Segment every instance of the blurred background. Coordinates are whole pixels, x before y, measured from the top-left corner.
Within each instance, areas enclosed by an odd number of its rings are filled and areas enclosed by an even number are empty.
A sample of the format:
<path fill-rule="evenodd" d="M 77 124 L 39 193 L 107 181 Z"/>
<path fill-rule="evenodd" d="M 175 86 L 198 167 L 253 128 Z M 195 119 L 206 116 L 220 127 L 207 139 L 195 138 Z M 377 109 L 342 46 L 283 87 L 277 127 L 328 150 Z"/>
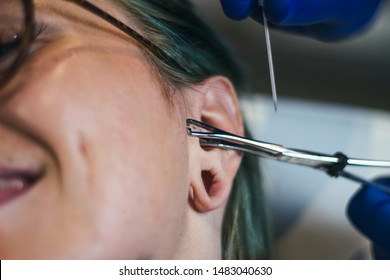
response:
<path fill-rule="evenodd" d="M 382 8 L 368 29 L 357 37 L 336 43 L 327 43 L 270 30 L 278 98 L 278 113 L 274 112 L 273 108 L 264 33 L 263 27 L 250 19 L 239 22 L 232 21 L 224 16 L 218 0 L 193 0 L 199 13 L 210 26 L 222 36 L 231 48 L 238 56 L 252 82 L 254 94 L 242 100 L 243 111 L 254 137 L 263 141 L 280 144 L 290 147 L 332 154 L 340 150 L 350 157 L 381 159 L 390 159 L 390 2 L 384 0 Z M 370 243 L 349 223 L 346 213 L 348 202 L 359 188 L 359 184 L 342 179 L 335 179 L 315 170 L 268 160 L 261 160 L 262 174 L 267 197 L 271 227 L 275 248 L 275 258 L 282 259 L 365 259 L 370 258 Z M 349 170 L 369 180 L 379 176 L 390 175 L 390 170 L 353 168 Z"/>
<path fill-rule="evenodd" d="M 321 101 L 341 103 L 390 110 L 390 1 L 384 0 L 383 7 L 377 15 L 376 19 L 364 33 L 357 37 L 338 43 L 326 43 L 282 33 L 278 31 L 270 31 L 278 95 L 281 100 L 285 97 L 293 97 L 313 99 Z M 224 16 L 218 0 L 193 0 L 200 14 L 228 43 L 241 59 L 251 80 L 256 92 L 271 93 L 263 27 L 250 19 L 239 22 L 233 22 Z"/>

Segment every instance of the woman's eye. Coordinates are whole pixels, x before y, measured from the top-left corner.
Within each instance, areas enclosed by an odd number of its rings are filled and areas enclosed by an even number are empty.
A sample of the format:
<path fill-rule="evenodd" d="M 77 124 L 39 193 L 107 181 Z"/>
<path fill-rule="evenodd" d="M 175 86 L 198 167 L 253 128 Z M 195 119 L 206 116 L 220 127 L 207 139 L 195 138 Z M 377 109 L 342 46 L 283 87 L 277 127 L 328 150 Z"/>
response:
<path fill-rule="evenodd" d="M 16 60 L 18 57 L 21 46 L 21 44 L 25 44 L 24 39 L 21 32 L 17 32 L 21 29 L 17 28 L 6 28 L 0 24 L 0 76 L 6 74 L 6 73 Z M 34 42 L 46 28 L 46 25 L 39 23 L 35 23 L 33 30 L 33 34 L 31 40 L 27 46 L 29 51 Z"/>
<path fill-rule="evenodd" d="M 5 75 L 17 57 L 21 42 L 22 42 L 21 37 L 17 32 L 10 31 L 0 27 L 0 76 Z"/>
<path fill-rule="evenodd" d="M 0 0 L 0 59 L 12 52 L 17 50 L 21 42 L 21 35 L 25 27 L 25 19 L 26 17 L 24 1 L 18 0 Z"/>
<path fill-rule="evenodd" d="M 16 34 L 6 36 L 1 33 L 0 34 L 0 59 L 1 59 L 8 54 L 9 54 L 15 51 L 19 48 L 21 42 L 21 38 L 20 35 Z"/>

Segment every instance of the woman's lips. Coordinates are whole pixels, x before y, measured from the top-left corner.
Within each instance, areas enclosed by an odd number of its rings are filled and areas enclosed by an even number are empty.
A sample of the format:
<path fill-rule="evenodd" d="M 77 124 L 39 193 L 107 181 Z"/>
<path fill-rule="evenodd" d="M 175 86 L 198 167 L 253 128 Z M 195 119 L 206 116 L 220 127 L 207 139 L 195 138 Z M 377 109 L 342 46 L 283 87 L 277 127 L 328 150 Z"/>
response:
<path fill-rule="evenodd" d="M 42 175 L 42 172 L 38 170 L 32 170 L 16 168 L 2 167 L 0 165 L 0 206 L 23 194 L 33 186 L 39 179 Z"/>

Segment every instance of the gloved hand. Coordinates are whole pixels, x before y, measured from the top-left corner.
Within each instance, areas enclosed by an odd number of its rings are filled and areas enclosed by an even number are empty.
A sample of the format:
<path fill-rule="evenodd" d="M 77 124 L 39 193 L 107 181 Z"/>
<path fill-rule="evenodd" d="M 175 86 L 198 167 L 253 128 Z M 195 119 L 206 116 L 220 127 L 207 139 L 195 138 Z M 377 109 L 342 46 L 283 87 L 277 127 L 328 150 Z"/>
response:
<path fill-rule="evenodd" d="M 265 13 L 271 27 L 282 30 L 312 37 L 325 41 L 331 41 L 345 38 L 362 30 L 372 19 L 381 1 L 379 0 L 264 0 L 264 4 Z M 250 16 L 260 22 L 262 22 L 262 7 L 258 6 L 259 0 L 220 0 L 225 14 L 229 17 L 235 20 L 241 20 Z"/>
<path fill-rule="evenodd" d="M 373 241 L 373 250 L 374 256 L 378 259 L 390 259 L 390 195 L 383 192 L 375 188 L 367 186 L 369 187 L 364 187 L 356 193 L 349 203 L 347 213 L 352 223 L 365 235 Z M 390 177 L 386 178 L 382 178 L 375 181 L 379 183 L 390 187 Z"/>

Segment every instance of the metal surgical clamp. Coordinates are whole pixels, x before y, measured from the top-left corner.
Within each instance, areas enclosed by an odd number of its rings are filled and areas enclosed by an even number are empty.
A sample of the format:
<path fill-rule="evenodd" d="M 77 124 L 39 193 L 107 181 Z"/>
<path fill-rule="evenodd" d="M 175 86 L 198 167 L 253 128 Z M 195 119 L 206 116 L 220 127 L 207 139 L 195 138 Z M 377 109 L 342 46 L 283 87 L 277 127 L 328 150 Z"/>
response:
<path fill-rule="evenodd" d="M 390 168 L 390 161 L 357 159 L 349 158 L 342 153 L 337 153 L 333 155 L 328 155 L 309 151 L 287 148 L 280 145 L 258 141 L 238 136 L 216 128 L 193 119 L 187 119 L 187 127 L 188 135 L 194 137 L 198 137 L 202 147 L 213 147 L 225 149 L 230 149 L 252 154 L 258 156 L 272 159 L 280 161 L 309 167 L 323 171 L 332 177 L 336 177 L 340 176 L 362 184 L 369 185 L 377 188 L 384 192 L 390 194 L 390 188 L 374 182 L 370 182 L 365 179 L 350 173 L 344 170 L 346 166 L 377 167 Z"/>

